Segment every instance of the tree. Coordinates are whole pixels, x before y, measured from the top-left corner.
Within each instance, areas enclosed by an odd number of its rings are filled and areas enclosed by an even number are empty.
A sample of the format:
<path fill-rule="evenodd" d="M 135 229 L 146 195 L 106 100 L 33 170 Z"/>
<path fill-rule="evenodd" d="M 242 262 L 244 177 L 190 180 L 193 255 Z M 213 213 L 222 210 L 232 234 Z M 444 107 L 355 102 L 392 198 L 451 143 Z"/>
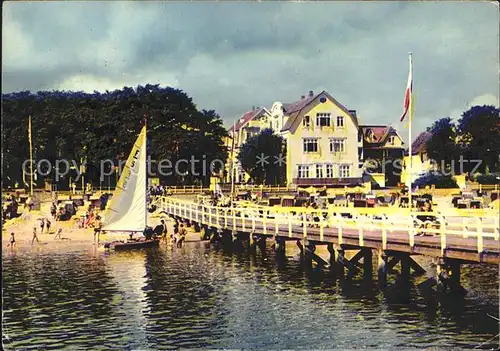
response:
<path fill-rule="evenodd" d="M 482 105 L 484 106 L 474 106 L 463 113 L 459 121 L 460 143 L 467 160 L 481 160 L 481 164 L 477 171 L 484 173 L 492 172 L 500 170 L 499 150 L 500 150 L 500 122 L 499 109 L 493 106 Z M 474 167 L 474 163 L 467 163 L 470 167 Z"/>
<path fill-rule="evenodd" d="M 211 160 L 218 159 L 225 162 L 227 156 L 222 139 L 227 134 L 220 117 L 213 111 L 199 111 L 189 96 L 183 90 L 148 84 L 134 88 L 126 87 L 111 92 L 87 94 L 89 93 L 59 91 L 31 93 L 27 91 L 7 94 L 2 94 L 3 122 L 2 144 L 4 149 L 2 180 L 6 186 L 22 183 L 22 163 L 29 158 L 28 137 L 28 116 L 32 116 L 32 134 L 35 162 L 46 158 L 53 166 L 56 160 L 87 160 L 85 178 L 97 185 L 101 176 L 101 160 L 111 160 L 115 166 L 119 160 L 126 159 L 141 128 L 141 119 L 147 117 L 149 153 L 153 161 L 168 160 L 173 165 L 182 158 L 190 161 L 192 156 L 199 162 L 195 172 L 187 166 L 188 175 L 184 178 L 170 169 L 171 175 L 164 174 L 159 176 L 162 181 L 168 184 L 176 184 L 183 178 L 191 183 L 196 179 L 208 184 L 210 175 L 209 167 Z M 60 188 L 67 187 L 69 178 L 77 175 L 74 171 L 59 182 Z M 55 169 L 45 177 L 38 177 L 40 186 L 44 179 L 54 179 Z M 110 175 L 109 180 L 114 185 L 116 177 Z M 203 169 L 202 160 L 206 160 L 207 166 Z M 151 167 L 153 172 L 157 173 L 157 167 Z"/>
<path fill-rule="evenodd" d="M 238 158 L 242 167 L 250 176 L 253 181 L 257 184 L 264 184 L 273 185 L 284 184 L 286 177 L 286 167 L 285 163 L 286 155 L 286 146 L 283 138 L 273 133 L 272 129 L 265 129 L 260 133 L 248 139 L 240 148 Z"/>
<path fill-rule="evenodd" d="M 457 154 L 456 133 L 456 127 L 449 117 L 445 117 L 435 121 L 431 127 L 426 130 L 432 134 L 431 138 L 427 141 L 427 152 L 429 157 L 436 162 L 441 171 L 451 170 L 452 165 L 458 166 L 456 158 Z"/>

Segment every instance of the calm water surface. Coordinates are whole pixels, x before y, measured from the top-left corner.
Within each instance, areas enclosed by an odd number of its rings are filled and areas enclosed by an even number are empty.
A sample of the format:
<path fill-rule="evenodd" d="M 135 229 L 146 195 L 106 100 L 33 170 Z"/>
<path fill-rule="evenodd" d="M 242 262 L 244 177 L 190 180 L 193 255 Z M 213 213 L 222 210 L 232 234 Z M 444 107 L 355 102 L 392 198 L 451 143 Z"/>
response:
<path fill-rule="evenodd" d="M 49 252 L 3 252 L 3 310 L 4 348 L 10 350 L 35 349 L 155 349 L 178 348 L 288 349 L 335 348 L 341 349 L 364 348 L 393 348 L 458 347 L 473 348 L 492 338 L 483 348 L 494 348 L 498 346 L 499 323 L 487 315 L 498 317 L 498 266 L 469 266 L 464 269 L 462 279 L 469 292 L 465 298 L 441 298 L 425 296 L 414 287 L 400 292 L 391 287 L 383 294 L 374 284 L 356 280 L 349 282 L 337 282 L 325 273 L 304 271 L 296 259 L 291 258 L 285 263 L 277 264 L 271 251 L 265 255 L 229 254 L 200 242 L 186 244 L 183 248 L 171 251 L 163 248 L 127 253 L 101 253 L 84 250 L 63 253 Z"/>

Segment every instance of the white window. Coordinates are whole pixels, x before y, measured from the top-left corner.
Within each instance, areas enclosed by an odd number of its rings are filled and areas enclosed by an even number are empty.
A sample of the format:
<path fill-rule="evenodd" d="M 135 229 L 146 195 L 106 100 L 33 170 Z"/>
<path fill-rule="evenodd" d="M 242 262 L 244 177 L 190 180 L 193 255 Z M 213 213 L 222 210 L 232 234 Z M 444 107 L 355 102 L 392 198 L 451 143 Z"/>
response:
<path fill-rule="evenodd" d="M 303 149 L 305 153 L 309 153 L 318 152 L 318 139 L 314 138 L 307 138 L 305 139 L 304 140 L 304 149 Z"/>
<path fill-rule="evenodd" d="M 299 165 L 298 168 L 298 178 L 309 178 L 309 166 L 307 165 Z"/>
<path fill-rule="evenodd" d="M 330 152 L 335 153 L 341 153 L 345 152 L 345 139 L 343 138 L 334 138 L 330 139 Z"/>
<path fill-rule="evenodd" d="M 351 167 L 350 165 L 340 165 L 339 168 L 339 172 L 340 178 L 345 178 L 350 177 L 350 173 Z"/>
<path fill-rule="evenodd" d="M 322 178 L 324 177 L 323 170 L 323 165 L 321 164 L 316 164 L 316 178 Z"/>
<path fill-rule="evenodd" d="M 317 113 L 316 116 L 316 126 L 320 127 L 329 126 L 331 125 L 331 120 L 330 113 Z"/>
<path fill-rule="evenodd" d="M 326 178 L 333 178 L 333 165 L 331 164 L 327 164 L 326 167 Z"/>
<path fill-rule="evenodd" d="M 339 128 L 343 128 L 344 126 L 344 117 L 342 116 L 337 116 L 337 127 Z"/>
<path fill-rule="evenodd" d="M 303 126 L 307 128 L 309 128 L 311 125 L 310 116 L 306 115 L 307 116 L 304 116 L 303 122 Z"/>
<path fill-rule="evenodd" d="M 390 145 L 395 145 L 395 137 L 396 136 L 393 135 L 389 136 L 389 141 L 388 141 Z"/>

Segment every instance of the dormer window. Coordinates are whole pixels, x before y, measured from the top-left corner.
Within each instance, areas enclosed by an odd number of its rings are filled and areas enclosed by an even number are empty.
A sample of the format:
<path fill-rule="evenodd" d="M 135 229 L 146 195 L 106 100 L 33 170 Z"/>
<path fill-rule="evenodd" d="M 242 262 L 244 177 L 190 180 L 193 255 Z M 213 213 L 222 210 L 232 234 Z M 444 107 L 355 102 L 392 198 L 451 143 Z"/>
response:
<path fill-rule="evenodd" d="M 395 137 L 396 136 L 393 135 L 389 136 L 389 140 L 388 143 L 391 145 L 395 145 Z"/>

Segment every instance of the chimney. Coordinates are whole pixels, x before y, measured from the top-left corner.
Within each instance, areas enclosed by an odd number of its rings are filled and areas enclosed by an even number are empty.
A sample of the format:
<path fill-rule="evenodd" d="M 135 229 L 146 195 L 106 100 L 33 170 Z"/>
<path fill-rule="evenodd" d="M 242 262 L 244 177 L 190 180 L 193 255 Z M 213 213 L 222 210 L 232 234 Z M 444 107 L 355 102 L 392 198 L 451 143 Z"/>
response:
<path fill-rule="evenodd" d="M 309 97 L 313 97 L 314 95 L 312 90 L 310 90 L 309 93 Z"/>
<path fill-rule="evenodd" d="M 349 112 L 353 117 L 357 118 L 357 115 L 356 110 L 349 110 Z"/>
<path fill-rule="evenodd" d="M 255 105 L 252 106 L 252 111 L 255 111 L 256 109 Z"/>
<path fill-rule="evenodd" d="M 302 94 L 301 99 L 305 99 L 305 96 L 303 95 Z"/>

